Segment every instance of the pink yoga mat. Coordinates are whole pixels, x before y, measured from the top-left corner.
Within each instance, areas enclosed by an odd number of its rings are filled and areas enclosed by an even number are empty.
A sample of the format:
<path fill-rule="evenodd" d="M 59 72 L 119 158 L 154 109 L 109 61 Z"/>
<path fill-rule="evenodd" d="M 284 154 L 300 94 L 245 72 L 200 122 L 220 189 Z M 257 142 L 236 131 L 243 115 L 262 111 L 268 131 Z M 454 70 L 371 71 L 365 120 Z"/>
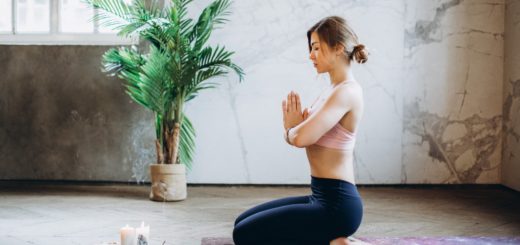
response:
<path fill-rule="evenodd" d="M 456 236 L 452 237 L 376 237 L 367 238 L 363 237 L 355 237 L 359 240 L 375 245 L 467 245 L 520 245 L 520 237 L 463 237 Z M 202 239 L 201 245 L 234 245 L 232 238 L 224 237 L 207 237 Z"/>

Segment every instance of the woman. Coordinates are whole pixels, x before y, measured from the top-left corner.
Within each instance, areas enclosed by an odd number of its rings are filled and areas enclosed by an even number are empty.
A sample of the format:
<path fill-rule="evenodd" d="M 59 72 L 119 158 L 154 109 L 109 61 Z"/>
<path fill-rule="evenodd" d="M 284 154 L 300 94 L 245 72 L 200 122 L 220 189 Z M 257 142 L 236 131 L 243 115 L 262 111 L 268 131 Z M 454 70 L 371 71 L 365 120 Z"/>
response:
<path fill-rule="evenodd" d="M 331 83 L 325 93 L 319 96 L 310 109 L 305 108 L 302 113 L 299 95 L 291 91 L 282 105 L 286 141 L 291 145 L 301 148 L 305 147 L 311 170 L 311 185 L 312 195 L 302 196 L 286 197 L 261 204 L 246 211 L 237 217 L 233 233 L 233 239 L 236 245 L 276 244 L 293 245 L 331 245 L 348 244 L 348 237 L 356 231 L 361 223 L 363 211 L 362 201 L 355 185 L 353 165 L 353 153 L 357 128 L 363 113 L 363 99 L 361 86 L 354 78 L 351 71 L 351 62 L 365 63 L 368 55 L 363 45 L 359 43 L 356 35 L 342 17 L 330 16 L 319 21 L 307 33 L 310 57 L 318 73 L 329 73 Z"/>

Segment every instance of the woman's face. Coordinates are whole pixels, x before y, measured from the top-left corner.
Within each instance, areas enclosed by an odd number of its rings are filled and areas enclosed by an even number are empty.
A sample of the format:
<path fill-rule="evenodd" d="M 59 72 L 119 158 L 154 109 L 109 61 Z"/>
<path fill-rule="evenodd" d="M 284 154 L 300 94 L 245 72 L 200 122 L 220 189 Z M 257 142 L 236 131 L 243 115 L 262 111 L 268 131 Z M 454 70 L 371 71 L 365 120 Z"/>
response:
<path fill-rule="evenodd" d="M 315 68 L 316 68 L 318 73 L 322 73 L 327 72 L 332 68 L 336 61 L 334 52 L 331 52 L 331 50 L 325 42 L 320 42 L 318 34 L 315 32 L 311 32 L 311 47 L 310 58 L 313 63 Z"/>

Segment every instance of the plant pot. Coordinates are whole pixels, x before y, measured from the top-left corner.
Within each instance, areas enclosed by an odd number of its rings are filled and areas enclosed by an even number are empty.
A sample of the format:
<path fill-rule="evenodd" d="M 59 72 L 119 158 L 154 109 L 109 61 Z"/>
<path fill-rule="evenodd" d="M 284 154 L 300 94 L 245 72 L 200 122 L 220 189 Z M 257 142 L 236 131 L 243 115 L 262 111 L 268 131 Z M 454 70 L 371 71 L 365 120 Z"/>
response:
<path fill-rule="evenodd" d="M 186 199 L 187 195 L 187 186 L 185 164 L 151 164 L 149 168 L 150 172 L 151 182 L 151 190 L 149 198 L 154 201 L 178 201 Z"/>

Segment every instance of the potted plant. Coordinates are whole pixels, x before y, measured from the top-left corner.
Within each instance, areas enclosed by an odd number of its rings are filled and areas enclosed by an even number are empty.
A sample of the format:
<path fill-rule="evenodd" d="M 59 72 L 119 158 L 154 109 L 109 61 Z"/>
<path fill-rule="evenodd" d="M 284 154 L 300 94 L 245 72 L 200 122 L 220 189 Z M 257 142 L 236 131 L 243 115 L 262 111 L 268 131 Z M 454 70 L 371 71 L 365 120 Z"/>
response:
<path fill-rule="evenodd" d="M 156 163 L 150 164 L 151 189 L 149 199 L 156 201 L 177 201 L 187 199 L 186 165 L 190 171 L 194 146 L 195 130 L 183 110 L 184 104 L 197 96 L 200 90 L 214 88 L 217 84 L 208 80 L 217 76 L 226 75 L 230 69 L 236 73 L 241 83 L 244 74 L 241 68 L 232 62 L 230 58 L 234 52 L 227 51 L 224 46 L 217 45 L 213 47 L 206 44 L 213 29 L 226 21 L 225 16 L 230 15 L 228 8 L 231 4 L 229 0 L 216 0 L 204 8 L 197 21 L 186 17 L 188 4 L 193 0 L 171 0 L 166 7 L 160 6 L 157 1 L 141 0 L 134 0 L 130 2 L 123 0 L 83 0 L 99 11 L 91 20 L 118 31 L 118 36 L 137 37 L 144 41 L 146 45 L 112 48 L 104 53 L 102 59 L 103 71 L 111 75 L 115 75 L 124 80 L 125 92 L 137 103 L 152 111 L 155 115 L 156 151 L 157 156 Z M 143 47 L 147 48 L 146 52 L 142 51 Z"/>

